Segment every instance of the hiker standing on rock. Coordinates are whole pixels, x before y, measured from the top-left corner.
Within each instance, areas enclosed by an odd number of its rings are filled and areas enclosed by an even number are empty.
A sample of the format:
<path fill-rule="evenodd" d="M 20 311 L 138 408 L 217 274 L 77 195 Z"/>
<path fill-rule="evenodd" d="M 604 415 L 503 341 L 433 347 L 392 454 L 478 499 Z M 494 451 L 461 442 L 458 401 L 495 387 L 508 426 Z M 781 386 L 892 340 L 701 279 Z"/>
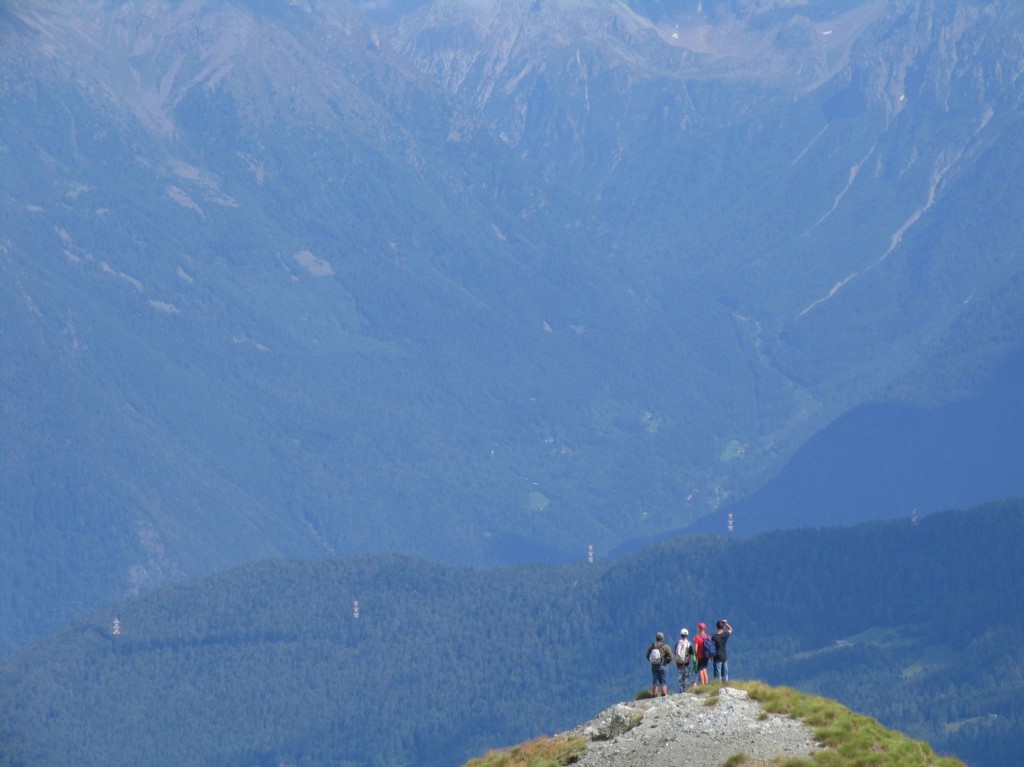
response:
<path fill-rule="evenodd" d="M 676 645 L 675 654 L 675 660 L 677 668 L 681 693 L 685 692 L 691 687 L 696 687 L 692 671 L 692 664 L 693 646 L 688 639 L 688 629 L 682 628 L 680 634 L 680 638 Z"/>
<path fill-rule="evenodd" d="M 716 623 L 717 631 L 714 638 L 715 645 L 717 649 L 717 653 L 714 657 L 714 665 L 713 669 L 714 679 L 721 679 L 722 682 L 728 682 L 727 657 L 726 644 L 732 633 L 732 628 L 726 619 L 721 619 Z"/>
<path fill-rule="evenodd" d="M 652 680 L 651 692 L 653 697 L 657 697 L 659 685 L 663 696 L 668 696 L 666 666 L 673 660 L 671 649 L 664 641 L 664 636 L 663 632 L 658 632 L 654 642 L 647 648 L 646 657 L 651 664 Z"/>
<path fill-rule="evenodd" d="M 709 684 L 707 667 L 715 652 L 713 643 L 711 638 L 706 631 L 706 624 L 702 622 L 698 624 L 698 633 L 694 642 L 697 661 L 697 667 L 699 682 L 702 686 Z"/>

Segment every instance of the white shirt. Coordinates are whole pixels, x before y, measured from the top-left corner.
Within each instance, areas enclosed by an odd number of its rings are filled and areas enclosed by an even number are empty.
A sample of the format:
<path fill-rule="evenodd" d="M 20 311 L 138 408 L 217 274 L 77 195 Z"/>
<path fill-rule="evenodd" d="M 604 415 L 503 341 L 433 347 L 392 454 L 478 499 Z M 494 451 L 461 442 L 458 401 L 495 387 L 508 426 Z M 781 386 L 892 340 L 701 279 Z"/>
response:
<path fill-rule="evenodd" d="M 677 660 L 685 659 L 686 652 L 691 646 L 691 644 L 687 638 L 680 638 L 676 646 L 675 654 Z"/>

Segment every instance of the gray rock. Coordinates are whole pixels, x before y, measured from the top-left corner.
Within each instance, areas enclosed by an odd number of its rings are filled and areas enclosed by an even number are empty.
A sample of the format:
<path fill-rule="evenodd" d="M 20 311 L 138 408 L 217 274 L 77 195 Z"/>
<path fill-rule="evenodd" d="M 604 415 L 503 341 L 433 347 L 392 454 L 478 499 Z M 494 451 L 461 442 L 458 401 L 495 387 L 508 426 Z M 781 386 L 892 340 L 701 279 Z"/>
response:
<path fill-rule="evenodd" d="M 576 764 L 606 767 L 631 767 L 642 764 L 646 767 L 707 767 L 723 764 L 731 756 L 742 753 L 761 763 L 779 757 L 807 755 L 822 748 L 814 739 L 812 729 L 803 723 L 785 716 L 766 713 L 760 703 L 750 699 L 746 691 L 725 687 L 718 692 L 716 704 L 708 705 L 708 696 L 687 693 L 652 699 L 620 703 L 604 711 L 591 721 L 576 728 L 571 734 L 584 736 L 590 741 L 585 756 Z"/>

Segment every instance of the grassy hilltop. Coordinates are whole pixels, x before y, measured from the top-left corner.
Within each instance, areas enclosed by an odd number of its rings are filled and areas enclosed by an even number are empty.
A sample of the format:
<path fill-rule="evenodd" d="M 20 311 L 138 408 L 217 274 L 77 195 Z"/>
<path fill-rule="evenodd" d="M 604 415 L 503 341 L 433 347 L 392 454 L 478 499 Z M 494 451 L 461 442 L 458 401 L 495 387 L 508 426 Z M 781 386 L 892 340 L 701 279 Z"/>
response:
<path fill-rule="evenodd" d="M 964 763 L 955 757 L 938 756 L 927 743 L 912 740 L 898 732 L 885 728 L 875 719 L 857 714 L 833 700 L 806 694 L 790 688 L 769 686 L 759 682 L 734 682 L 729 685 L 745 691 L 762 706 L 762 719 L 774 714 L 794 718 L 812 727 L 815 739 L 822 748 L 804 757 L 778 757 L 773 762 L 780 767 L 860 767 L 867 764 L 876 767 L 963 767 Z M 574 732 L 550 737 L 542 737 L 508 749 L 493 751 L 466 763 L 465 767 L 558 767 L 578 762 L 587 751 L 588 739 Z M 638 764 L 650 762 L 650 750 L 661 748 L 661 743 L 634 742 L 621 745 L 621 750 L 636 749 L 633 757 Z M 763 763 L 741 749 L 727 759 L 724 767 L 745 767 Z M 699 690 L 699 694 L 706 695 L 705 706 L 716 706 L 721 685 L 717 683 Z"/>

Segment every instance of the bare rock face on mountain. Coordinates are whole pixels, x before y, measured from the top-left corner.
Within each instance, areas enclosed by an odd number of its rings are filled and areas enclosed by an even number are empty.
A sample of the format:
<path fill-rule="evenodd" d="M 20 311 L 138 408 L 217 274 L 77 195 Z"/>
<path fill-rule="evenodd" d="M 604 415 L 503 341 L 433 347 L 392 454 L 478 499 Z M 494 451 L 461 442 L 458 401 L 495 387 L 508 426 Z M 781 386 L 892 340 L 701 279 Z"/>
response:
<path fill-rule="evenodd" d="M 572 735 L 582 735 L 590 741 L 585 754 L 576 764 L 586 767 L 630 767 L 641 764 L 650 767 L 681 767 L 724 764 L 728 758 L 737 754 L 745 754 L 757 763 L 769 762 L 777 757 L 786 758 L 804 756 L 820 749 L 809 726 L 795 719 L 767 712 L 743 690 L 723 687 L 713 699 L 689 693 L 614 705 L 574 731 Z"/>

